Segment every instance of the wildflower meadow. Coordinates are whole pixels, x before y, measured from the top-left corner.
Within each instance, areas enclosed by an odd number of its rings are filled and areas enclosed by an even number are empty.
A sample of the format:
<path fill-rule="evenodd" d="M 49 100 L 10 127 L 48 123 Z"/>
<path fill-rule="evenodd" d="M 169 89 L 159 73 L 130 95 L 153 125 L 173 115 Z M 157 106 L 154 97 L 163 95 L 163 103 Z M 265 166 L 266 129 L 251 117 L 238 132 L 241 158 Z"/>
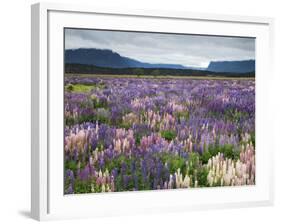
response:
<path fill-rule="evenodd" d="M 89 76 L 70 75 L 65 77 L 64 108 L 64 190 L 65 194 L 108 192 L 115 192 L 171 189 L 251 185 L 255 185 L 255 79 L 227 79 L 157 78 L 109 76 Z"/>

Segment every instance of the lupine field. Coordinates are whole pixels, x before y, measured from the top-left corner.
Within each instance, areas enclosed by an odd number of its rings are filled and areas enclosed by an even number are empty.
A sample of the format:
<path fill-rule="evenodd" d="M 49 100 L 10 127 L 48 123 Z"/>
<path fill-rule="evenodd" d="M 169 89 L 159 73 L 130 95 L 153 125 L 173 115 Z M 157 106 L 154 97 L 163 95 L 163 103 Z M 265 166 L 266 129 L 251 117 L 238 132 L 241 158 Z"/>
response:
<path fill-rule="evenodd" d="M 161 78 L 90 76 L 73 76 L 65 76 L 64 117 L 65 121 L 64 158 L 65 173 L 64 182 L 64 194 L 151 190 L 205 187 L 255 185 L 255 79 L 224 79 Z"/>

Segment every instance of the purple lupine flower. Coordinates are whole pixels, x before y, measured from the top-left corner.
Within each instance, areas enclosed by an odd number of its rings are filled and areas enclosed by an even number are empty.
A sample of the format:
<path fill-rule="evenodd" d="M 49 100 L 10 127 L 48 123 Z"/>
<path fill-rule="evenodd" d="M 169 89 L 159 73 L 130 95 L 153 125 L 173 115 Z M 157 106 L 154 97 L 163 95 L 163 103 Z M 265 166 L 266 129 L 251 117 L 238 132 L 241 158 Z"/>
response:
<path fill-rule="evenodd" d="M 139 186 L 138 181 L 138 177 L 135 173 L 133 176 L 134 182 L 134 186 L 135 190 L 138 190 Z"/>
<path fill-rule="evenodd" d="M 66 177 L 70 179 L 71 182 L 75 181 L 74 180 L 74 174 L 72 170 L 68 169 L 66 171 Z"/>
<path fill-rule="evenodd" d="M 127 175 L 123 175 L 123 188 L 126 189 L 127 189 L 127 188 L 129 181 L 129 176 Z"/>
<path fill-rule="evenodd" d="M 80 179 L 83 181 L 88 180 L 88 179 L 90 175 L 90 171 L 89 166 L 85 166 L 85 167 L 79 174 Z"/>
<path fill-rule="evenodd" d="M 73 194 L 74 193 L 73 188 L 71 183 L 68 188 L 65 192 L 65 194 Z"/>
<path fill-rule="evenodd" d="M 202 154 L 204 150 L 208 150 L 208 145 L 218 145 L 231 144 L 235 149 L 239 149 L 241 140 L 241 133 L 255 133 L 255 82 L 251 80 L 229 80 L 149 79 L 115 78 L 89 77 L 66 77 L 65 84 L 79 84 L 102 85 L 102 88 L 94 88 L 88 93 L 65 92 L 65 117 L 72 120 L 73 124 L 66 124 L 64 131 L 65 136 L 69 137 L 65 143 L 65 160 L 72 167 L 73 162 L 76 163 L 77 172 L 72 175 L 66 169 L 65 178 L 68 187 L 72 179 L 80 178 L 87 180 L 91 178 L 96 179 L 97 184 L 105 183 L 116 189 L 113 182 L 121 181 L 124 186 L 116 186 L 124 190 L 141 189 L 148 186 L 152 189 L 175 188 L 175 175 L 170 171 L 169 157 L 178 156 L 186 162 L 189 154 L 183 146 L 184 142 L 189 138 L 192 142 L 192 151 Z M 161 137 L 161 130 L 169 130 L 170 128 L 176 132 L 176 138 L 169 143 Z M 254 163 L 246 160 L 246 170 L 251 178 L 247 183 L 254 183 L 255 176 Z M 133 123 L 125 123 L 126 129 L 120 128 L 123 117 L 131 112 L 136 118 Z M 175 105 L 179 108 L 184 108 L 188 110 L 188 118 L 182 119 L 176 118 Z M 97 114 L 108 117 L 110 124 L 101 121 L 97 124 L 93 119 Z M 96 97 L 105 108 L 93 108 L 92 96 Z M 109 170 L 110 175 L 99 179 L 96 170 Z M 70 135 L 76 135 L 81 131 L 86 134 L 82 141 Z M 120 141 L 120 151 L 115 151 L 114 140 Z M 112 167 L 112 162 L 119 159 L 123 159 L 114 165 L 121 163 L 120 167 Z M 98 145 L 102 147 L 95 151 Z"/>

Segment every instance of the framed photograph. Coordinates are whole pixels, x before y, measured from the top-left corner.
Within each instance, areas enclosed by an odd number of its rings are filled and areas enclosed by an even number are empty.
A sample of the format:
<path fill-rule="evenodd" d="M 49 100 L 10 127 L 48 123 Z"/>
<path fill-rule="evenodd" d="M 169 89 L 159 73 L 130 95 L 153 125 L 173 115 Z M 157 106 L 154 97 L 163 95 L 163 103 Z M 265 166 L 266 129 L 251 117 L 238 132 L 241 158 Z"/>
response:
<path fill-rule="evenodd" d="M 31 205 L 32 217 L 39 220 L 66 218 L 111 216 L 131 214 L 166 212 L 182 212 L 194 209 L 204 209 L 269 205 L 273 203 L 273 156 L 270 132 L 270 109 L 266 93 L 270 88 L 272 73 L 271 67 L 273 42 L 272 38 L 273 20 L 268 18 L 177 12 L 113 9 L 98 9 L 94 7 L 40 3 L 32 6 L 32 192 Z"/>

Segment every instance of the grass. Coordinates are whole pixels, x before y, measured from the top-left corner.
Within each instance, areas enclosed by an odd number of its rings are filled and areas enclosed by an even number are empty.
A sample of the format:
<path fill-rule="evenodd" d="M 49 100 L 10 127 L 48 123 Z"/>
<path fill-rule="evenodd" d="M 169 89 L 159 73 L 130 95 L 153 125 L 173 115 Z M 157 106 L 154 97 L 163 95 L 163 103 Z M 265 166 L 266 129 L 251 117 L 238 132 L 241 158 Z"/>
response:
<path fill-rule="evenodd" d="M 156 79 L 185 79 L 212 80 L 255 80 L 255 78 L 253 77 L 230 77 L 210 76 L 187 76 L 167 75 L 160 75 L 156 77 L 155 76 L 143 75 L 128 75 L 126 74 L 122 75 L 102 74 L 74 74 L 66 73 L 65 76 L 68 77 L 85 77 L 83 78 L 92 77 L 112 78 L 137 78 Z"/>
<path fill-rule="evenodd" d="M 93 84 L 94 85 L 86 84 L 67 84 L 69 85 L 65 86 L 65 89 L 68 91 L 79 93 L 87 93 L 91 91 L 92 89 L 97 88 L 97 85 Z"/>

